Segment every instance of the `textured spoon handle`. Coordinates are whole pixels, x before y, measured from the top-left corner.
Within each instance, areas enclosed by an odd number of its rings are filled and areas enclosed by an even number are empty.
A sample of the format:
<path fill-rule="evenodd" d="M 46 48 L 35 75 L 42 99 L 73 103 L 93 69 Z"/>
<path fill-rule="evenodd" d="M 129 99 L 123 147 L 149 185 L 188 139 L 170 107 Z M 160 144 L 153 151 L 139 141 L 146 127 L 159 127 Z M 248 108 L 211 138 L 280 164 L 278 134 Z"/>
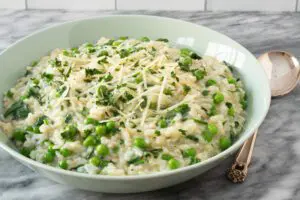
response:
<path fill-rule="evenodd" d="M 246 141 L 245 141 L 238 154 L 235 161 L 232 166 L 228 171 L 228 173 L 227 175 L 230 180 L 235 183 L 240 183 L 244 181 L 247 176 L 248 172 L 248 167 L 251 161 L 251 159 L 255 142 L 257 134 L 257 129 L 252 136 Z"/>

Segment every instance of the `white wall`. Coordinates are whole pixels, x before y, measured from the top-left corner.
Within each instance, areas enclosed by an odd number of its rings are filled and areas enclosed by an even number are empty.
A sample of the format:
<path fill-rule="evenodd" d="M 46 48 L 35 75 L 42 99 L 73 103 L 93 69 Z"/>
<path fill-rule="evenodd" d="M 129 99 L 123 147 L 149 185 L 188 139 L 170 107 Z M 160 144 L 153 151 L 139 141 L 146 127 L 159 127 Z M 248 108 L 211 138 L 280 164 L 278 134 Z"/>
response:
<path fill-rule="evenodd" d="M 218 11 L 222 10 L 229 11 L 296 11 L 296 10 L 300 11 L 300 0 L 0 0 L 0 8 L 21 9 L 60 9 L 83 10 L 115 10 L 113 9 L 122 10 L 197 10 L 201 11 L 205 10 L 212 11 Z"/>

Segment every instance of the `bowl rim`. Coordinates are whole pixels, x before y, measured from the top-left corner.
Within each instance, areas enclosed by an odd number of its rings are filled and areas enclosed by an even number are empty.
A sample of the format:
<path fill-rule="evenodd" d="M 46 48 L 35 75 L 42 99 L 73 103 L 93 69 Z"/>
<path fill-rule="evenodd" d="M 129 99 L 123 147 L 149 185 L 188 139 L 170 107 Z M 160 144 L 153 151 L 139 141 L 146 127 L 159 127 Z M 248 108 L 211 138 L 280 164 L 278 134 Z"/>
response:
<path fill-rule="evenodd" d="M 269 81 L 265 81 L 267 82 L 268 94 L 266 94 L 267 100 L 267 105 L 264 110 L 263 113 L 254 125 L 243 132 L 245 136 L 241 138 L 234 142 L 232 146 L 216 155 L 201 162 L 196 164 L 183 167 L 173 170 L 156 172 L 148 174 L 134 175 L 126 175 L 122 176 L 110 175 L 92 174 L 82 173 L 74 171 L 65 170 L 55 167 L 47 165 L 26 157 L 7 145 L 6 143 L 0 142 L 0 147 L 11 155 L 16 158 L 20 161 L 23 161 L 22 164 L 28 164 L 44 170 L 50 171 L 56 173 L 67 176 L 74 176 L 78 178 L 85 178 L 89 179 L 125 181 L 136 180 L 150 179 L 154 178 L 170 176 L 176 174 L 182 173 L 199 168 L 215 161 L 225 159 L 227 154 L 234 153 L 254 132 L 264 120 L 268 112 L 270 106 L 271 96 L 271 91 Z M 7 51 L 14 46 L 26 39 L 34 36 L 53 28 L 64 26 L 67 24 L 92 20 L 99 20 L 107 18 L 121 18 L 125 17 L 132 18 L 157 19 L 161 20 L 188 24 L 205 30 L 211 32 L 216 33 L 222 36 L 240 48 L 248 52 L 251 58 L 257 61 L 257 65 L 260 65 L 255 56 L 248 50 L 242 45 L 237 42 L 224 34 L 214 30 L 201 25 L 186 21 L 167 17 L 156 16 L 150 15 L 123 14 L 119 15 L 110 15 L 91 17 L 87 17 L 79 19 L 64 22 L 48 26 L 38 30 L 18 40 L 10 45 L 4 50 L 0 53 L 0 57 Z M 266 72 L 263 70 L 264 75 L 266 80 L 268 80 Z"/>

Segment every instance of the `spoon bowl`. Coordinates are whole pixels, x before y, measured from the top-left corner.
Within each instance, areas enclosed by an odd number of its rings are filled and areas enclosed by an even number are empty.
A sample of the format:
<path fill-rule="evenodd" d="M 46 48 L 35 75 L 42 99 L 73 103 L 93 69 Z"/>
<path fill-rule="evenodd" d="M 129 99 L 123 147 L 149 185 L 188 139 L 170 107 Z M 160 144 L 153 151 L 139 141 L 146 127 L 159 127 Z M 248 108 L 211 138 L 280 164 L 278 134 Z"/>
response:
<path fill-rule="evenodd" d="M 296 57 L 288 52 L 282 51 L 271 51 L 261 55 L 258 59 L 263 66 L 268 76 L 270 83 L 271 89 L 271 93 L 273 97 L 286 95 L 293 90 L 296 86 L 299 78 L 300 72 L 300 68 L 299 63 Z"/>

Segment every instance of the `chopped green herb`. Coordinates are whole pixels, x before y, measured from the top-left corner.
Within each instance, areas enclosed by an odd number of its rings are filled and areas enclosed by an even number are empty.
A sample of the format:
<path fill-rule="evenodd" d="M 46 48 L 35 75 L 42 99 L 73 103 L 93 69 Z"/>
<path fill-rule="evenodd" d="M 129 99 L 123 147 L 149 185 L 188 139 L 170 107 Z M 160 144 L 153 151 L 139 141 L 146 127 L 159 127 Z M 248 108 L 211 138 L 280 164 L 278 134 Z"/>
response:
<path fill-rule="evenodd" d="M 207 125 L 207 122 L 201 119 L 193 118 L 194 121 L 199 124 L 203 125 Z"/>
<path fill-rule="evenodd" d="M 153 149 L 149 151 L 153 156 L 154 158 L 158 158 L 159 155 L 162 151 L 162 149 Z"/>
<path fill-rule="evenodd" d="M 204 90 L 203 92 L 202 90 L 202 95 L 205 96 L 206 96 L 210 93 L 209 92 L 208 90 Z"/>
<path fill-rule="evenodd" d="M 200 139 L 193 135 L 186 135 L 185 137 L 190 140 L 195 141 L 193 142 L 198 142 L 199 140 Z"/>
<path fill-rule="evenodd" d="M 164 38 L 159 38 L 155 41 L 159 41 L 167 43 L 169 42 L 169 40 Z"/>
<path fill-rule="evenodd" d="M 169 154 L 165 153 L 164 152 L 161 156 L 161 159 L 164 160 L 168 161 L 169 160 L 173 158 L 173 156 Z"/>
<path fill-rule="evenodd" d="M 124 58 L 129 56 L 130 55 L 130 51 L 125 49 L 121 49 L 119 53 L 120 57 L 120 58 Z"/>
<path fill-rule="evenodd" d="M 9 90 L 6 92 L 6 96 L 9 98 L 13 98 L 13 94 L 14 96 L 13 92 L 10 91 L 12 90 Z"/>
<path fill-rule="evenodd" d="M 13 119 L 19 120 L 17 119 L 22 119 L 27 118 L 27 117 L 30 112 L 29 107 L 21 100 L 15 102 L 5 111 L 4 116 L 5 118 L 12 115 Z"/>
<path fill-rule="evenodd" d="M 53 79 L 54 75 L 52 74 L 47 73 L 43 73 L 42 76 L 42 78 L 46 80 L 47 82 L 51 82 Z"/>
<path fill-rule="evenodd" d="M 64 92 L 67 88 L 66 86 L 62 86 L 62 87 L 57 88 L 56 97 L 60 97 Z"/>
<path fill-rule="evenodd" d="M 94 68 L 91 69 L 85 69 L 85 75 L 88 76 L 92 76 L 97 74 L 101 74 L 104 73 L 99 70 Z"/>
<path fill-rule="evenodd" d="M 160 134 L 162 133 L 158 130 L 155 130 L 154 134 L 158 136 L 162 135 Z"/>
<path fill-rule="evenodd" d="M 97 63 L 100 65 L 105 64 L 103 63 L 108 63 L 107 58 L 108 57 L 104 57 L 100 59 L 99 59 Z"/>
<path fill-rule="evenodd" d="M 107 82 L 111 81 L 113 79 L 113 75 L 112 77 L 111 73 L 109 73 L 104 76 L 104 80 Z"/>
<path fill-rule="evenodd" d="M 189 71 L 190 69 L 190 65 L 192 65 L 192 59 L 189 57 L 180 57 L 179 62 L 180 69 L 184 71 Z"/>
<path fill-rule="evenodd" d="M 191 89 L 191 87 L 187 85 L 184 84 L 183 87 L 184 94 L 190 93 L 189 92 Z"/>
<path fill-rule="evenodd" d="M 13 138 L 17 141 L 25 142 L 24 141 L 26 140 L 25 135 L 28 133 L 26 131 L 19 129 L 18 129 L 14 131 L 13 134 Z"/>
<path fill-rule="evenodd" d="M 135 165 L 144 164 L 145 162 L 145 160 L 141 157 L 136 157 L 132 159 L 127 162 L 128 165 L 132 164 Z"/>
<path fill-rule="evenodd" d="M 102 51 L 98 53 L 97 57 L 108 56 L 109 56 L 109 55 L 108 51 L 104 50 L 102 50 Z"/>
<path fill-rule="evenodd" d="M 169 88 L 165 88 L 163 92 L 165 95 L 169 95 L 172 96 L 172 90 Z"/>
<path fill-rule="evenodd" d="M 186 158 L 189 157 L 195 157 L 197 152 L 196 153 L 196 149 L 194 148 L 187 148 L 189 149 L 185 149 L 182 153 L 184 155 L 182 156 Z"/>
<path fill-rule="evenodd" d="M 151 40 L 147 37 L 143 37 L 139 39 L 143 42 L 149 42 Z"/>
<path fill-rule="evenodd" d="M 122 36 L 118 38 L 120 39 L 118 40 L 126 40 L 130 37 L 126 36 Z"/>
<path fill-rule="evenodd" d="M 160 119 L 158 123 L 159 127 L 162 128 L 166 128 L 168 125 L 166 119 Z"/>
<path fill-rule="evenodd" d="M 65 118 L 65 122 L 64 120 L 65 123 L 70 123 L 71 122 L 73 118 L 71 114 L 67 114 Z"/>

